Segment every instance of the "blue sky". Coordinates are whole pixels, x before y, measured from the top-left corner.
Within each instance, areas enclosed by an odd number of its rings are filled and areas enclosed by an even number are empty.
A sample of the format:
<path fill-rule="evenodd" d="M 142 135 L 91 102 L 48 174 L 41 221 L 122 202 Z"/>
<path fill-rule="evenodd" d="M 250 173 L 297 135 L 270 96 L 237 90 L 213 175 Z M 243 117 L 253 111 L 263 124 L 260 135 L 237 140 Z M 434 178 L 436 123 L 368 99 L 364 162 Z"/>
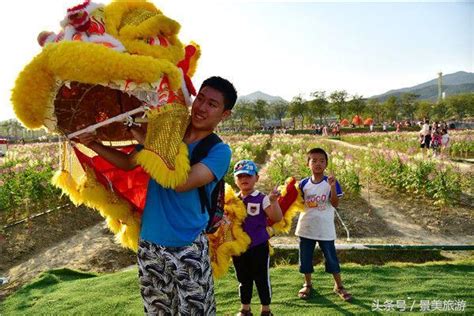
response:
<path fill-rule="evenodd" d="M 333 3 L 313 2 L 223 1 L 188 1 L 184 0 L 160 1 L 155 0 L 155 4 L 167 15 L 181 23 L 181 38 L 183 42 L 194 40 L 202 46 L 202 56 L 194 80 L 196 87 L 206 78 L 212 75 L 220 75 L 233 81 L 240 94 L 244 95 L 258 90 L 274 95 L 279 95 L 288 100 L 299 94 L 307 97 L 311 91 L 345 89 L 351 94 L 370 96 L 392 89 L 410 86 L 435 78 L 439 70 L 446 74 L 462 70 L 473 72 L 474 50 L 474 2 L 418 2 L 406 1 L 394 3 L 382 2 L 337 2 Z M 20 12 L 27 4 L 30 8 L 23 17 L 21 26 L 18 17 L 6 15 L 0 21 L 0 30 L 2 38 L 11 45 L 9 51 L 3 48 L 0 70 L 0 120 L 13 117 L 9 97 L 16 75 L 40 50 L 36 42 L 36 36 L 42 30 L 59 31 L 59 21 L 63 18 L 65 9 L 79 2 L 70 0 L 49 0 L 47 9 L 38 1 L 27 0 L 15 2 L 11 1 L 5 3 L 7 12 Z"/>

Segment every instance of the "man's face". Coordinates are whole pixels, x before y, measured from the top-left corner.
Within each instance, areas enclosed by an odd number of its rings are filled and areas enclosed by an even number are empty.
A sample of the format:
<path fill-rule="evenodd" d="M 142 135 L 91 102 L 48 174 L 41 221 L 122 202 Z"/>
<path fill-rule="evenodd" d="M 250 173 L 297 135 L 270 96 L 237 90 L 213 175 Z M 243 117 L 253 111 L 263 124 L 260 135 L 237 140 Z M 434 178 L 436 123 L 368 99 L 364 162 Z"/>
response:
<path fill-rule="evenodd" d="M 230 115 L 231 111 L 224 108 L 224 95 L 219 91 L 206 85 L 199 92 L 192 105 L 191 114 L 191 122 L 193 127 L 199 130 L 213 130 L 218 125 L 220 121 L 226 118 Z"/>

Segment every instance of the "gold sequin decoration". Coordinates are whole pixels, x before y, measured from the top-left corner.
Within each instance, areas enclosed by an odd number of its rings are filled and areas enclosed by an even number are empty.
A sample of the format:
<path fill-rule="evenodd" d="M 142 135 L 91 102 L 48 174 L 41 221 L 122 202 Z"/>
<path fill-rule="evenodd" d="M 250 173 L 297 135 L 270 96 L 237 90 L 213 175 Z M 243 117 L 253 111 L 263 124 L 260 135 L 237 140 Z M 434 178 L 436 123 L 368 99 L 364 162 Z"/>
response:
<path fill-rule="evenodd" d="M 126 25 L 139 25 L 146 20 L 158 14 L 156 12 L 152 12 L 143 8 L 138 8 L 128 12 L 123 18 L 121 22 L 120 28 L 124 27 Z"/>
<path fill-rule="evenodd" d="M 170 170 L 174 170 L 175 166 L 174 162 L 179 150 L 179 146 L 181 143 L 189 123 L 189 113 L 187 107 L 181 104 L 176 103 L 174 104 L 168 104 L 159 108 L 150 110 L 147 113 L 148 123 L 145 144 L 145 148 L 157 154 L 164 162 Z"/>

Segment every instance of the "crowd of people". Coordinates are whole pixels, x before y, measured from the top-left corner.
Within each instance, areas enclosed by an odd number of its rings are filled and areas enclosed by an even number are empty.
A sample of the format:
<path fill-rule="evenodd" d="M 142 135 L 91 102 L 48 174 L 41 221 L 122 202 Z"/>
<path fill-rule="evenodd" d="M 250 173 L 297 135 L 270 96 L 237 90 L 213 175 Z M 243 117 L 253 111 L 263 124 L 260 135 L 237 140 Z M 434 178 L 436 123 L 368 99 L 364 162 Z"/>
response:
<path fill-rule="evenodd" d="M 422 125 L 419 133 L 420 141 L 420 146 L 424 151 L 430 148 L 432 149 L 434 158 L 445 154 L 450 143 L 449 140 L 448 125 L 444 122 L 436 122 L 436 121 L 431 124 L 427 118 Z"/>

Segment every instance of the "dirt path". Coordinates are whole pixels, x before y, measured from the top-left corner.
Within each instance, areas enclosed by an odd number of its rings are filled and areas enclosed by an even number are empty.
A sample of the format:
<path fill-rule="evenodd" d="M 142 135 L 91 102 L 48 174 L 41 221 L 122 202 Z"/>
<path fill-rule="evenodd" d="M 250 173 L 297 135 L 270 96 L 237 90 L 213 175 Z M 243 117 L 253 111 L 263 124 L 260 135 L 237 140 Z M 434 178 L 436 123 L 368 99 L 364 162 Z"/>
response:
<path fill-rule="evenodd" d="M 433 233 L 415 222 L 409 217 L 402 213 L 393 200 L 388 200 L 378 193 L 374 191 L 368 193 L 366 189 L 361 192 L 362 198 L 368 202 L 375 213 L 383 219 L 383 224 L 388 225 L 392 230 L 396 231 L 401 235 L 397 238 L 402 243 L 425 244 L 456 244 L 469 242 L 469 238 L 462 236 L 455 237 L 437 233 Z"/>
<path fill-rule="evenodd" d="M 6 285 L 0 288 L 0 299 L 20 286 L 28 282 L 42 272 L 52 269 L 66 267 L 79 270 L 95 272 L 113 272 L 119 270 L 136 262 L 136 258 L 134 253 L 123 248 L 114 242 L 114 237 L 105 226 L 103 222 L 91 227 L 85 229 L 73 236 L 50 247 L 19 264 L 10 268 L 4 275 L 9 281 Z"/>

